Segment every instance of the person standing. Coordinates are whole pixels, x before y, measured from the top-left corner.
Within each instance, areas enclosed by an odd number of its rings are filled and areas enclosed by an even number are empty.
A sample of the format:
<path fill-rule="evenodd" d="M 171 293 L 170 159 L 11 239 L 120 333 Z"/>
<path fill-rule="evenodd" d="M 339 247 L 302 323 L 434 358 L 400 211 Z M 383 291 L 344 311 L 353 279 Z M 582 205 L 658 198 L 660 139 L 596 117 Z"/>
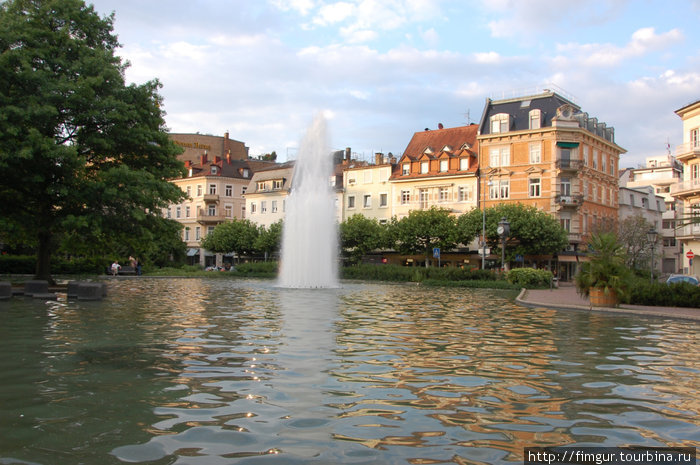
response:
<path fill-rule="evenodd" d="M 121 266 L 116 259 L 112 264 L 111 267 L 111 271 L 113 276 L 117 276 L 121 268 Z"/>

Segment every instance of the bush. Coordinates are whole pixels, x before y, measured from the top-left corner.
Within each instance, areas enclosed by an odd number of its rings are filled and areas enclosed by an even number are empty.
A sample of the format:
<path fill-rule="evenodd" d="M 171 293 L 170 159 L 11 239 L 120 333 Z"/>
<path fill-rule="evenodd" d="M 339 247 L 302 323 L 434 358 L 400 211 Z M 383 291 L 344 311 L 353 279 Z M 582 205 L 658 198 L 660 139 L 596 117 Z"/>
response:
<path fill-rule="evenodd" d="M 51 274 L 99 274 L 104 273 L 105 267 L 110 264 L 102 258 L 84 257 L 67 259 L 63 258 L 52 257 L 51 262 Z M 0 255 L 0 274 L 34 274 L 36 271 L 36 257 L 24 255 Z"/>
<path fill-rule="evenodd" d="M 516 268 L 509 271 L 506 276 L 507 281 L 518 286 L 526 288 L 549 287 L 553 278 L 553 275 L 550 271 L 530 268 Z"/>
<path fill-rule="evenodd" d="M 625 303 L 636 305 L 679 307 L 698 307 L 700 304 L 700 287 L 685 282 L 675 283 L 668 285 L 664 283 L 655 283 L 651 284 L 644 280 L 637 280 L 631 287 L 630 294 Z"/>
<path fill-rule="evenodd" d="M 409 267 L 397 265 L 384 265 L 363 264 L 341 268 L 341 277 L 344 279 L 351 279 L 374 280 L 400 282 L 423 282 L 427 280 L 446 282 L 479 281 L 495 281 L 499 279 L 498 275 L 491 271 L 478 269 L 474 270 L 469 270 L 460 268 L 446 267 L 442 268 L 432 267 Z"/>
<path fill-rule="evenodd" d="M 36 270 L 36 256 L 16 255 L 0 255 L 0 274 L 33 274 Z"/>

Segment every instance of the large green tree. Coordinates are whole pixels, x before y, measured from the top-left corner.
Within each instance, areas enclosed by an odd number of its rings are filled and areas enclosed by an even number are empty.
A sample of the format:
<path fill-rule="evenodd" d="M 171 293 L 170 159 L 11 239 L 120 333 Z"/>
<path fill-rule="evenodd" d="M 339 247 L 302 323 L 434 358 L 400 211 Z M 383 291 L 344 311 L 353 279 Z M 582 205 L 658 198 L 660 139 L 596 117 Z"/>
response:
<path fill-rule="evenodd" d="M 380 247 L 382 240 L 382 227 L 376 219 L 371 219 L 359 214 L 354 214 L 339 225 L 340 239 L 341 248 L 343 255 L 350 263 L 355 264 L 359 263 L 363 255 Z"/>
<path fill-rule="evenodd" d="M 258 229 L 258 234 L 255 240 L 254 245 L 255 250 L 264 254 L 266 259 L 274 252 L 280 250 L 281 243 L 283 224 L 282 220 L 280 220 L 267 227 L 260 225 Z"/>
<path fill-rule="evenodd" d="M 566 232 L 555 217 L 534 207 L 521 204 L 500 204 L 485 210 L 486 240 L 489 247 L 500 252 L 501 246 L 501 240 L 496 230 L 501 219 L 505 217 L 510 224 L 510 232 L 506 249 L 506 256 L 508 260 L 512 260 L 516 254 L 525 255 L 544 255 L 553 254 L 563 250 L 568 243 L 568 237 Z M 460 242 L 467 244 L 482 234 L 484 211 L 476 209 L 462 215 L 457 219 Z"/>
<path fill-rule="evenodd" d="M 256 242 L 259 234 L 259 230 L 256 224 L 246 219 L 238 219 L 234 218 L 232 221 L 219 224 L 201 242 L 201 246 L 210 251 L 218 253 L 226 253 L 235 252 L 238 256 L 253 253 L 256 249 Z"/>
<path fill-rule="evenodd" d="M 155 223 L 167 221 L 159 217 L 160 209 L 183 198 L 183 192 L 166 180 L 183 175 L 183 167 L 176 156 L 179 150 L 170 140 L 166 132 L 158 81 L 127 85 L 124 76 L 126 66 L 115 53 L 119 45 L 113 30 L 113 15 L 103 18 L 81 0 L 9 0 L 0 4 L 0 166 L 0 230 L 12 240 L 35 246 L 37 251 L 37 278 L 48 279 L 51 253 L 57 245 L 57 239 L 66 233 L 100 244 L 109 244 L 116 235 L 136 237 Z"/>
<path fill-rule="evenodd" d="M 432 255 L 433 248 L 439 248 L 447 250 L 455 247 L 458 241 L 456 219 L 450 214 L 449 210 L 432 207 L 427 210 L 413 210 L 406 216 L 397 221 L 392 223 L 391 228 L 395 241 L 395 245 L 402 254 L 423 254 L 429 259 Z M 429 261 L 426 260 L 426 267 Z"/>

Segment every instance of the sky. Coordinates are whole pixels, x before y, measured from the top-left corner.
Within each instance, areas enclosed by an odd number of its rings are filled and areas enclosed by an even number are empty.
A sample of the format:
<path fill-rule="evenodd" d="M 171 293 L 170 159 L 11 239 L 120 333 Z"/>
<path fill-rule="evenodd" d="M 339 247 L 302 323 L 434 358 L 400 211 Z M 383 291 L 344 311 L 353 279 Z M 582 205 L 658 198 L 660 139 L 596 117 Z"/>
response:
<path fill-rule="evenodd" d="M 251 157 L 275 151 L 279 162 L 295 158 L 300 141 L 319 112 L 327 117 L 331 149 L 351 148 L 358 158 L 372 160 L 374 152 L 401 154 L 416 131 L 479 123 L 487 98 L 498 99 L 530 94 L 549 87 L 572 99 L 582 110 L 615 128 L 616 143 L 628 151 L 620 160 L 620 168 L 642 165 L 646 157 L 663 155 L 682 143 L 682 123 L 674 111 L 700 97 L 700 0 L 619 0 L 573 1 L 531 0 L 87 0 L 102 17 L 114 12 L 114 30 L 122 45 L 117 54 L 131 64 L 126 73 L 127 82 L 140 84 L 156 78 L 161 81 L 166 123 L 171 132 L 222 135 L 228 130 L 231 138 L 246 143 Z"/>

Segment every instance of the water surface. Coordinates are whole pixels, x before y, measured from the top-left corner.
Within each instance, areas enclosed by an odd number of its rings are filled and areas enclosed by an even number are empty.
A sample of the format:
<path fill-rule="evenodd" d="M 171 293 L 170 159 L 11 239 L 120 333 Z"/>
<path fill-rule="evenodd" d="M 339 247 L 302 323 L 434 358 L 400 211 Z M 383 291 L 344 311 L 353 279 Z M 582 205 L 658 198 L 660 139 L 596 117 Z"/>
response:
<path fill-rule="evenodd" d="M 413 285 L 345 283 L 341 289 L 301 290 L 275 288 L 273 282 L 147 278 L 109 281 L 109 297 L 101 302 L 42 302 L 17 297 L 0 305 L 0 464 L 239 464 L 355 464 L 522 463 L 523 446 L 592 445 L 695 446 L 700 440 L 698 323 L 679 320 L 524 308 L 512 303 L 512 295 L 495 291 L 430 288 Z"/>

